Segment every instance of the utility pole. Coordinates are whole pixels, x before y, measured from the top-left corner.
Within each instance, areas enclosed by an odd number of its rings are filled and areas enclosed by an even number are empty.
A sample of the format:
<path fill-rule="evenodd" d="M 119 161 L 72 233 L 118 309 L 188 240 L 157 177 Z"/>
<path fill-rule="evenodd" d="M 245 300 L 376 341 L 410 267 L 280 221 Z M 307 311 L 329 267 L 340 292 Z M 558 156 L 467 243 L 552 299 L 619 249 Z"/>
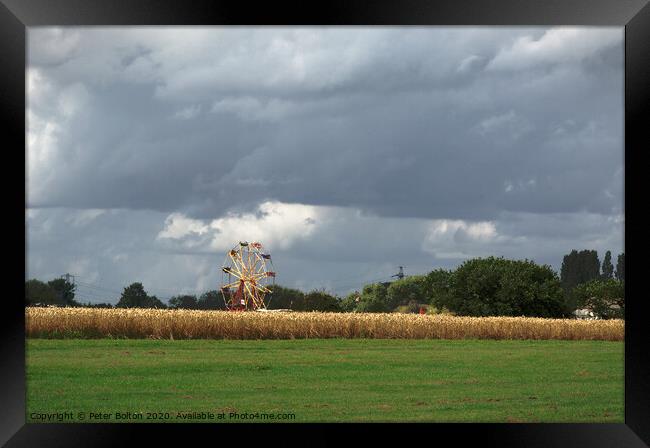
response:
<path fill-rule="evenodd" d="M 70 283 L 74 285 L 75 285 L 75 276 L 68 273 L 65 274 L 61 276 L 61 278 L 66 280 L 66 282 Z M 72 282 L 70 282 L 70 279 L 72 279 Z"/>
<path fill-rule="evenodd" d="M 68 284 L 72 284 L 73 286 L 73 292 L 75 288 L 76 290 L 75 277 L 75 276 L 68 273 L 64 274 L 60 278 L 65 280 Z M 64 303 L 63 295 L 63 291 L 60 292 L 60 296 L 59 298 L 61 303 Z M 72 279 L 72 281 L 69 280 Z M 67 307 L 67 302 L 66 305 Z"/>

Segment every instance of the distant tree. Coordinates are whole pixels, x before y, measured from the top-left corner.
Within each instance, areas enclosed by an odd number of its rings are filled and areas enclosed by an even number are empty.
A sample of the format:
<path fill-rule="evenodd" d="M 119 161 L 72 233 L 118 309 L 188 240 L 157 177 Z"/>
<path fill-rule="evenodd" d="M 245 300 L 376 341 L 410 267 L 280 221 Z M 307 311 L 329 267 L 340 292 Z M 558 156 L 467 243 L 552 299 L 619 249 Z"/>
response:
<path fill-rule="evenodd" d="M 173 309 L 198 309 L 197 299 L 195 295 L 180 295 L 172 297 L 169 301 L 169 307 Z"/>
<path fill-rule="evenodd" d="M 124 288 L 116 307 L 123 308 L 166 308 L 165 304 L 159 300 L 156 296 L 149 296 L 144 289 L 142 283 L 136 282 Z"/>
<path fill-rule="evenodd" d="M 425 276 L 425 294 L 427 298 L 427 303 L 429 303 L 440 310 L 445 306 L 444 304 L 449 302 L 450 288 L 450 284 L 453 272 L 445 269 L 436 269 Z"/>
<path fill-rule="evenodd" d="M 58 293 L 47 284 L 36 279 L 32 279 L 25 282 L 25 293 L 26 305 L 30 306 L 37 304 L 51 305 L 58 304 L 62 304 Z"/>
<path fill-rule="evenodd" d="M 120 298 L 116 306 L 120 308 L 145 307 L 148 301 L 148 296 L 141 283 L 137 282 L 124 288 Z"/>
<path fill-rule="evenodd" d="M 225 310 L 225 302 L 222 295 L 219 291 L 215 290 L 211 290 L 202 294 L 199 298 L 197 302 L 197 308 L 205 310 Z"/>
<path fill-rule="evenodd" d="M 57 303 L 64 306 L 79 306 L 80 304 L 74 300 L 75 296 L 75 292 L 76 286 L 64 279 L 60 278 L 49 281 L 48 284 L 52 290 L 56 293 L 58 298 Z"/>
<path fill-rule="evenodd" d="M 450 292 L 443 302 L 436 305 L 446 308 L 459 315 L 480 316 L 520 316 L 543 317 L 561 317 L 567 315 L 568 311 L 564 305 L 564 297 L 557 274 L 547 265 L 540 266 L 530 260 L 510 260 L 502 258 L 488 257 L 490 258 L 477 258 L 466 261 L 454 271 L 450 284 Z"/>
<path fill-rule="evenodd" d="M 573 249 L 570 254 L 564 256 L 560 276 L 561 283 L 564 290 L 568 295 L 576 285 L 600 278 L 600 263 L 598 257 L 597 252 L 593 250 L 583 250 L 579 252 Z"/>
<path fill-rule="evenodd" d="M 148 296 L 148 298 L 147 305 L 144 307 L 149 308 L 166 309 L 167 307 L 165 304 L 154 295 L 155 296 Z"/>
<path fill-rule="evenodd" d="M 381 283 L 377 283 L 373 284 L 365 285 L 362 291 L 360 299 L 356 309 L 360 312 L 387 312 L 391 309 L 389 309 L 387 293 L 387 286 Z"/>
<path fill-rule="evenodd" d="M 304 303 L 303 310 L 308 311 L 338 312 L 342 311 L 339 301 L 337 297 L 328 293 L 323 290 L 314 290 L 304 295 Z"/>
<path fill-rule="evenodd" d="M 616 278 L 620 281 L 624 281 L 625 279 L 625 255 L 626 254 L 622 253 L 618 255 L 617 259 L 616 274 Z"/>
<path fill-rule="evenodd" d="M 303 292 L 299 290 L 278 285 L 271 286 L 272 294 L 266 296 L 267 308 L 270 309 L 289 309 L 299 311 L 304 310 L 305 300 L 305 296 Z"/>
<path fill-rule="evenodd" d="M 423 275 L 414 275 L 391 282 L 387 289 L 387 297 L 386 295 L 388 309 L 391 310 L 401 305 L 405 305 L 410 302 L 421 303 L 428 303 L 429 299 L 426 293 L 426 277 Z"/>
<path fill-rule="evenodd" d="M 606 253 L 602 263 L 602 278 L 606 280 L 614 278 L 614 267 L 611 260 L 611 252 L 608 250 Z"/>
<path fill-rule="evenodd" d="M 565 307 L 570 310 L 575 310 L 577 306 L 575 299 L 576 296 L 571 292 L 576 286 L 593 280 L 601 278 L 599 262 L 597 252 L 593 250 L 586 250 L 578 251 L 574 249 L 570 254 L 564 256 L 560 274 L 561 283 L 565 294 Z"/>
<path fill-rule="evenodd" d="M 595 315 L 603 319 L 618 318 L 624 318 L 625 307 L 624 288 L 623 282 L 615 279 L 597 279 L 577 286 L 572 292 L 575 297 L 575 301 L 578 307 L 591 309 Z"/>

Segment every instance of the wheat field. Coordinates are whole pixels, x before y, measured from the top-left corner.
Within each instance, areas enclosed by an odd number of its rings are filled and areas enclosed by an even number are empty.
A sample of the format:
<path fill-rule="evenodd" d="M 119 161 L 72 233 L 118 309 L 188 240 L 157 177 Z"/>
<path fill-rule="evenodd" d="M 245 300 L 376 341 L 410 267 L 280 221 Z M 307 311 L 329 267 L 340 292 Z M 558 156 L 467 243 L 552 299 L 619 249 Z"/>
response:
<path fill-rule="evenodd" d="M 596 340 L 619 341 L 624 340 L 624 320 L 593 320 L 553 319 L 514 317 L 460 317 L 445 315 L 428 315 L 389 313 L 345 313 L 289 312 L 274 313 L 189 310 L 62 308 L 43 308 L 31 307 L 26 309 L 26 337 L 45 338 L 70 338 L 197 339 L 293 339 L 318 338 L 433 339 L 521 339 Z"/>

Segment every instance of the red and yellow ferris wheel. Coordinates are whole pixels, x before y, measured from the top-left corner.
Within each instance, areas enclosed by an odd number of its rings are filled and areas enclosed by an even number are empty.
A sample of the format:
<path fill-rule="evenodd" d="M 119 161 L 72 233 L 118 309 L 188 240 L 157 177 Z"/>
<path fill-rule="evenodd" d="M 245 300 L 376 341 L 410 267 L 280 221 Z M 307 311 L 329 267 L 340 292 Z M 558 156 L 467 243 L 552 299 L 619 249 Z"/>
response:
<path fill-rule="evenodd" d="M 262 245 L 258 242 L 241 242 L 228 252 L 222 267 L 222 277 L 221 290 L 227 310 L 240 311 L 266 309 L 267 303 L 265 298 L 272 293 L 275 277 L 270 254 L 262 253 Z"/>

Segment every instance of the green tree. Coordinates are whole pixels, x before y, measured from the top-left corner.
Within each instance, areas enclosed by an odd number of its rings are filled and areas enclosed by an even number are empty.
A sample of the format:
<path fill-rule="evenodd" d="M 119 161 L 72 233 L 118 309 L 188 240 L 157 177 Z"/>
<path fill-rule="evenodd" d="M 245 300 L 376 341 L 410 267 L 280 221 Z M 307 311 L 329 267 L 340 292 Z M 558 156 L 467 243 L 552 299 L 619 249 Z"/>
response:
<path fill-rule="evenodd" d="M 575 297 L 575 302 L 579 308 L 584 308 L 591 309 L 595 315 L 603 319 L 618 318 L 624 318 L 625 307 L 624 288 L 624 282 L 614 279 L 597 279 L 577 286 L 572 293 Z"/>
<path fill-rule="evenodd" d="M 124 288 L 116 307 L 123 308 L 166 308 L 165 304 L 159 300 L 156 296 L 149 296 L 144 289 L 142 283 L 136 282 Z"/>
<path fill-rule="evenodd" d="M 593 250 L 583 250 L 579 252 L 573 249 L 570 254 L 564 256 L 560 274 L 561 282 L 563 288 L 568 295 L 576 285 L 600 278 L 600 263 L 598 257 L 597 252 Z"/>
<path fill-rule="evenodd" d="M 148 296 L 141 283 L 137 282 L 125 287 L 117 304 L 116 307 L 122 308 L 145 307 L 148 300 Z"/>
<path fill-rule="evenodd" d="M 360 312 L 388 312 L 389 310 L 387 292 L 387 286 L 382 283 L 376 283 L 374 284 L 365 285 L 362 291 L 360 299 L 356 309 Z"/>
<path fill-rule="evenodd" d="M 387 306 L 390 311 L 401 305 L 405 305 L 412 302 L 419 303 L 429 303 L 429 298 L 426 293 L 426 277 L 423 275 L 414 275 L 391 282 L 387 289 Z"/>
<path fill-rule="evenodd" d="M 303 309 L 307 311 L 338 312 L 342 311 L 338 298 L 322 290 L 314 290 L 304 295 L 304 305 Z"/>
<path fill-rule="evenodd" d="M 62 304 L 58 293 L 47 284 L 37 279 L 32 279 L 25 282 L 26 305 L 29 306 L 39 304 L 47 305 Z"/>
<path fill-rule="evenodd" d="M 592 250 L 583 250 L 579 252 L 574 249 L 571 253 L 565 256 L 562 265 L 560 276 L 562 285 L 565 295 L 565 307 L 570 310 L 575 310 L 577 306 L 572 290 L 578 285 L 588 282 L 595 279 L 601 278 L 600 271 L 600 264 L 598 258 L 597 252 Z"/>
<path fill-rule="evenodd" d="M 509 260 L 502 258 L 489 257 L 467 260 L 454 271 L 450 283 L 450 292 L 443 302 L 435 306 L 444 307 L 459 315 L 480 316 L 512 316 L 561 317 L 569 314 L 564 304 L 564 295 L 557 275 L 549 265 L 540 266 L 529 260 Z"/>
<path fill-rule="evenodd" d="M 425 294 L 428 299 L 428 303 L 429 303 L 439 310 L 443 309 L 450 299 L 450 286 L 453 273 L 451 271 L 443 269 L 436 269 L 425 276 Z"/>
<path fill-rule="evenodd" d="M 202 294 L 199 298 L 197 302 L 197 308 L 205 310 L 223 310 L 226 308 L 224 299 L 222 295 L 219 291 L 215 290 L 211 290 Z"/>
<path fill-rule="evenodd" d="M 154 295 L 155 296 L 148 296 L 148 300 L 145 307 L 148 308 L 166 309 L 167 307 L 165 304 Z"/>
<path fill-rule="evenodd" d="M 301 291 L 296 289 L 284 287 L 279 285 L 275 285 L 271 287 L 272 291 L 272 295 L 267 295 L 266 300 L 268 309 L 289 309 L 299 311 L 304 310 L 305 294 Z"/>
<path fill-rule="evenodd" d="M 198 307 L 197 299 L 195 295 L 181 295 L 172 297 L 169 301 L 169 307 L 173 309 L 197 309 Z"/>
<path fill-rule="evenodd" d="M 626 254 L 622 253 L 618 255 L 617 259 L 616 274 L 616 278 L 620 281 L 624 281 L 625 279 L 625 255 Z"/>
<path fill-rule="evenodd" d="M 614 278 L 614 267 L 611 260 L 611 253 L 610 251 L 606 251 L 606 253 L 602 263 L 602 278 L 605 279 L 610 279 Z"/>
<path fill-rule="evenodd" d="M 48 284 L 58 297 L 57 303 L 64 306 L 79 306 L 80 304 L 74 300 L 75 296 L 75 292 L 76 286 L 66 280 L 61 278 L 57 278 L 48 282 Z"/>

